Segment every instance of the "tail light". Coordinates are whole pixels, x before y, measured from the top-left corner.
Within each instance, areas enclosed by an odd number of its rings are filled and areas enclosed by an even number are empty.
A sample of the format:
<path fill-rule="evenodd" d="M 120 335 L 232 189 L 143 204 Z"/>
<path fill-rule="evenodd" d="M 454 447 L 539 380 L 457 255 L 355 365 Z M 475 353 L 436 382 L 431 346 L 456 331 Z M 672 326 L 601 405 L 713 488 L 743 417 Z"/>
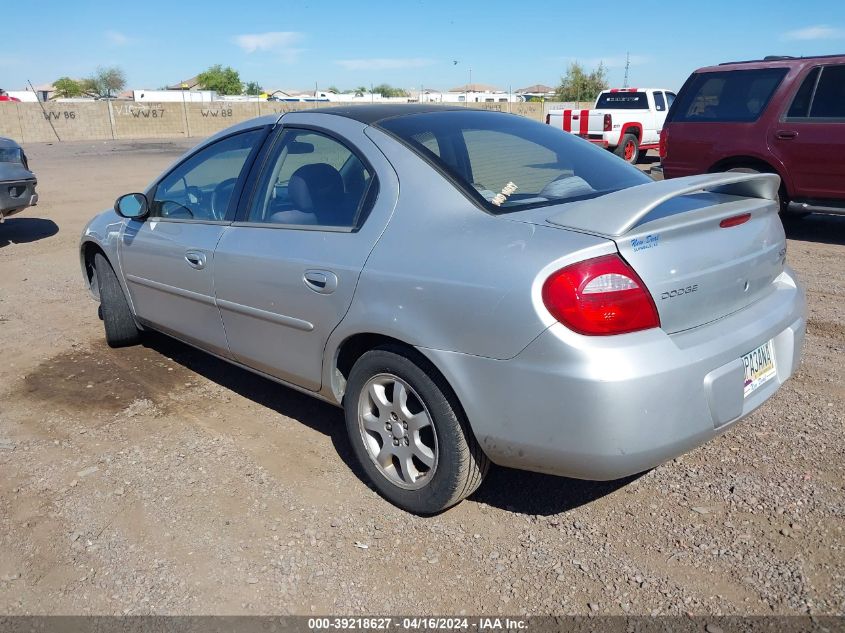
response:
<path fill-rule="evenodd" d="M 547 125 L 550 124 L 550 114 L 546 114 L 545 117 L 545 122 Z"/>
<path fill-rule="evenodd" d="M 545 282 L 542 291 L 542 299 L 547 309 L 557 320 L 570 329 L 583 335 L 615 335 L 659 327 L 660 323 L 656 307 L 644 283 L 629 265 L 618 255 L 614 254 L 586 260 L 566 267 L 553 273 Z"/>
<path fill-rule="evenodd" d="M 668 131 L 665 127 L 660 131 L 659 144 L 659 155 L 661 160 L 667 158 L 668 140 Z"/>
<path fill-rule="evenodd" d="M 611 114 L 604 114 L 603 127 L 603 131 L 607 132 L 611 131 L 612 127 L 612 118 Z"/>

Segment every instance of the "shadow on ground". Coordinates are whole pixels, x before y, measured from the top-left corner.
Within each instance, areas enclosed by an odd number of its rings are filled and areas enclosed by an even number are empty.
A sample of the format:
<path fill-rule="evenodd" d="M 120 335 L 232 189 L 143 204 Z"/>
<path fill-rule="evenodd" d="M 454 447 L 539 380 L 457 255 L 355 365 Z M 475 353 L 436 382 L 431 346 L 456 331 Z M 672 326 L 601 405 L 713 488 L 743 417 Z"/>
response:
<path fill-rule="evenodd" d="M 784 228 L 788 239 L 839 245 L 845 245 L 845 216 L 818 214 L 811 214 L 804 217 L 784 215 Z"/>
<path fill-rule="evenodd" d="M 7 218 L 0 226 L 0 248 L 13 244 L 18 244 L 32 242 L 52 236 L 58 233 L 59 229 L 58 225 L 51 220 L 47 219 L 27 217 Z"/>
<path fill-rule="evenodd" d="M 258 404 L 297 421 L 328 436 L 342 461 L 369 487 L 369 482 L 357 463 L 349 445 L 342 410 L 308 395 L 280 385 L 160 334 L 150 333 L 144 337 L 144 345 L 192 371 Z M 547 516 L 565 512 L 591 502 L 615 491 L 633 481 L 637 476 L 610 482 L 590 482 L 521 471 L 493 466 L 484 484 L 470 499 L 477 502 L 519 513 Z"/>

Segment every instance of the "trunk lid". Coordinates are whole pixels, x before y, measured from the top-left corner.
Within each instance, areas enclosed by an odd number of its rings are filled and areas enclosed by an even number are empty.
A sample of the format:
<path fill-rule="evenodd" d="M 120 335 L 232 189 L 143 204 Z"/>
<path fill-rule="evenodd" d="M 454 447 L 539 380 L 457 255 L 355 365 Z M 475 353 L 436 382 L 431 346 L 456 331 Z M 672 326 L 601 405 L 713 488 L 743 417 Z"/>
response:
<path fill-rule="evenodd" d="M 778 176 L 769 174 L 747 174 L 730 173 L 703 175 L 645 184 L 588 200 L 562 205 L 557 213 L 545 220 L 550 224 L 612 239 L 623 257 L 634 269 L 646 285 L 656 304 L 663 329 L 669 333 L 685 330 L 716 320 L 750 305 L 774 290 L 774 281 L 783 271 L 786 249 L 785 235 L 777 211 Z"/>
<path fill-rule="evenodd" d="M 764 297 L 775 289 L 773 283 L 783 270 L 785 255 L 785 236 L 773 201 L 703 193 L 687 196 L 686 200 L 669 202 L 664 205 L 673 215 L 642 227 L 614 240 L 621 255 L 634 268 L 648 288 L 657 307 L 663 329 L 670 334 L 710 322 L 737 311 Z M 720 227 L 722 220 L 743 217 L 749 213 L 751 217 L 740 225 Z"/>

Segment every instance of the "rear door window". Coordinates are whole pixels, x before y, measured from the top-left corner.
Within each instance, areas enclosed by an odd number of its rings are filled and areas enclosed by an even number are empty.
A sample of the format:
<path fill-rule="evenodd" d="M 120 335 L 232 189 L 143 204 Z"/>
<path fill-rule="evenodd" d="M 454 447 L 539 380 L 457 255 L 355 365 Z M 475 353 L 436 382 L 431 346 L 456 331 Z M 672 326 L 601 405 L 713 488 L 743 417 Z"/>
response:
<path fill-rule="evenodd" d="M 765 109 L 774 92 L 780 84 L 787 71 L 785 68 L 766 68 L 764 69 L 740 70 L 695 74 L 682 91 L 672 117 L 674 122 L 749 122 L 756 121 Z"/>
<path fill-rule="evenodd" d="M 289 129 L 273 150 L 251 205 L 248 222 L 288 225 L 308 225 L 320 227 L 351 228 L 357 225 L 371 184 L 372 173 L 356 153 L 338 140 L 320 132 L 306 129 Z"/>
<path fill-rule="evenodd" d="M 813 68 L 804 80 L 796 93 L 789 110 L 787 114 L 787 118 L 804 118 L 808 116 L 810 103 L 815 90 L 820 68 Z"/>
<path fill-rule="evenodd" d="M 845 119 L 845 65 L 831 65 L 823 68 L 811 103 L 809 117 L 814 118 L 840 118 Z"/>
<path fill-rule="evenodd" d="M 655 109 L 658 111 L 666 111 L 666 106 L 663 94 L 662 92 L 654 92 Z"/>
<path fill-rule="evenodd" d="M 617 92 L 609 92 L 601 94 L 596 105 L 596 109 L 648 109 L 648 101 L 646 92 L 637 92 L 619 91 Z"/>

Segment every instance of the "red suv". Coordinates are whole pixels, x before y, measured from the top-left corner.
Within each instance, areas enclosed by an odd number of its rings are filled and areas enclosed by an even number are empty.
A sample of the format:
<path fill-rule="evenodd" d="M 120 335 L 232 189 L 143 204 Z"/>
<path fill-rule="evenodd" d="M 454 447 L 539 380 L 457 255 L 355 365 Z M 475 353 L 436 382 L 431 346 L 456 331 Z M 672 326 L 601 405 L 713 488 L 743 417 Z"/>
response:
<path fill-rule="evenodd" d="M 733 171 L 776 172 L 781 178 L 781 209 L 802 212 L 816 211 L 845 214 L 845 55 L 819 57 L 768 57 L 764 60 L 728 63 L 696 70 L 686 81 L 669 112 L 661 134 L 660 153 L 664 177 L 670 178 L 710 172 Z"/>

